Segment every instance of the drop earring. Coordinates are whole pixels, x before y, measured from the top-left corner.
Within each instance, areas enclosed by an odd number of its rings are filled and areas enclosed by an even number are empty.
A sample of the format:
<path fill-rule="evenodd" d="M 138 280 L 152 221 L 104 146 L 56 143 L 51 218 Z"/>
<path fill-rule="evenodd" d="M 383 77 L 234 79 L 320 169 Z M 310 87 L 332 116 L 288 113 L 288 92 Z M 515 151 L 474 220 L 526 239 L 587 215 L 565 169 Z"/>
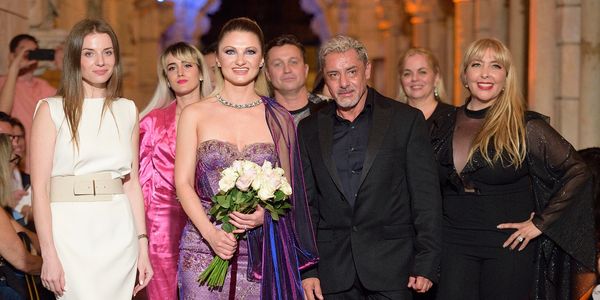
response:
<path fill-rule="evenodd" d="M 434 89 L 434 97 L 437 101 L 438 100 L 440 99 L 439 94 L 437 87 L 435 88 Z"/>

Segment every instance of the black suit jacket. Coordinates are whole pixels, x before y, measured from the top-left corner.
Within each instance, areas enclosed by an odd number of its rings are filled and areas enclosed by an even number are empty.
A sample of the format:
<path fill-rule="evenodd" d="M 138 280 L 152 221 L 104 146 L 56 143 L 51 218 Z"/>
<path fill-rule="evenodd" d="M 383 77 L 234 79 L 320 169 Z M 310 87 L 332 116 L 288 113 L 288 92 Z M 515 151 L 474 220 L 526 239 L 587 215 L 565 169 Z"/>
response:
<path fill-rule="evenodd" d="M 407 289 L 408 275 L 420 275 L 436 281 L 441 249 L 441 202 L 437 172 L 425 122 L 421 112 L 406 105 L 382 96 L 373 89 L 369 88 L 367 97 L 373 97 L 373 113 L 366 155 L 354 207 L 349 204 L 342 191 L 332 154 L 332 136 L 335 108 L 334 102 L 305 119 L 299 125 L 299 135 L 303 167 L 308 199 L 320 257 L 317 267 L 302 272 L 303 278 L 318 277 L 324 293 L 333 293 L 350 289 L 357 275 L 368 290 L 378 291 Z"/>

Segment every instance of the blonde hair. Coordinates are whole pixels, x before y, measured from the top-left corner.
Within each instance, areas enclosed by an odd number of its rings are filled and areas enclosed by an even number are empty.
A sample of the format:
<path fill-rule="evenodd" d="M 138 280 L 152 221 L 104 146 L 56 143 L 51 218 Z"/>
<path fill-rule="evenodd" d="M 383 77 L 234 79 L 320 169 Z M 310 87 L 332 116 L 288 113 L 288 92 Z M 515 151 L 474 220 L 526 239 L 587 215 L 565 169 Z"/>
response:
<path fill-rule="evenodd" d="M 13 154 L 12 149 L 11 139 L 8 135 L 4 134 L 0 134 L 0 206 L 5 207 L 7 206 L 7 201 L 12 195 L 12 169 L 10 161 Z"/>
<path fill-rule="evenodd" d="M 398 75 L 398 87 L 397 98 L 405 102 L 407 101 L 407 95 L 405 94 L 401 79 L 402 73 L 404 69 L 406 59 L 411 56 L 418 55 L 424 56 L 429 66 L 437 77 L 434 87 L 437 91 L 437 96 L 435 96 L 435 100 L 442 102 L 446 99 L 446 92 L 441 74 L 439 62 L 433 53 L 428 49 L 418 47 L 420 48 L 411 48 L 406 51 L 401 57 L 398 63 L 397 71 Z"/>
<path fill-rule="evenodd" d="M 63 98 L 63 108 L 67 122 L 69 126 L 74 145 L 78 150 L 78 126 L 81 118 L 84 96 L 83 80 L 81 69 L 81 56 L 84 39 L 87 35 L 96 33 L 107 34 L 111 39 L 115 61 L 112 74 L 106 84 L 106 94 L 102 112 L 103 116 L 105 111 L 110 109 L 112 102 L 118 100 L 121 94 L 122 80 L 122 67 L 120 59 L 120 53 L 118 41 L 115 33 L 108 23 L 103 20 L 97 19 L 85 19 L 74 25 L 66 40 L 65 45 L 62 76 L 57 94 Z"/>
<path fill-rule="evenodd" d="M 236 18 L 229 21 L 223 26 L 218 37 L 217 51 L 216 52 L 217 58 L 220 51 L 220 44 L 224 36 L 228 33 L 237 31 L 240 32 L 247 32 L 255 34 L 259 40 L 260 46 L 261 57 L 264 57 L 264 36 L 262 31 L 258 24 L 253 20 L 243 17 Z M 264 67 L 261 67 L 255 80 L 254 87 L 255 92 L 260 96 L 270 96 L 270 89 L 265 74 Z M 215 96 L 223 91 L 224 79 L 220 68 L 216 68 L 215 73 L 215 87 L 210 96 Z"/>
<path fill-rule="evenodd" d="M 479 151 L 486 162 L 491 165 L 499 161 L 504 165 L 507 158 L 508 165 L 521 166 L 526 156 L 525 130 L 525 123 L 524 116 L 526 108 L 524 99 L 518 87 L 515 71 L 512 67 L 512 58 L 509 50 L 500 40 L 485 38 L 473 42 L 468 48 L 463 58 L 461 80 L 466 85 L 466 70 L 472 61 L 482 59 L 486 51 L 490 50 L 496 61 L 503 66 L 506 71 L 506 77 L 505 86 L 490 108 L 486 115 L 481 131 L 476 135 L 468 155 L 468 162 L 472 159 L 474 152 Z M 494 150 L 494 155 L 490 157 L 489 150 Z"/>
<path fill-rule="evenodd" d="M 154 94 L 151 100 L 141 113 L 142 118 L 144 116 L 154 109 L 159 108 L 163 108 L 169 105 L 175 99 L 175 95 L 173 91 L 169 86 L 166 71 L 167 64 L 166 59 L 168 55 L 171 55 L 179 60 L 197 64 L 202 80 L 200 86 L 201 90 L 200 91 L 201 98 L 207 97 L 211 93 L 212 89 L 209 73 L 210 71 L 207 66 L 201 53 L 196 47 L 184 42 L 178 42 L 167 47 L 158 59 L 157 67 L 158 83 Z"/>

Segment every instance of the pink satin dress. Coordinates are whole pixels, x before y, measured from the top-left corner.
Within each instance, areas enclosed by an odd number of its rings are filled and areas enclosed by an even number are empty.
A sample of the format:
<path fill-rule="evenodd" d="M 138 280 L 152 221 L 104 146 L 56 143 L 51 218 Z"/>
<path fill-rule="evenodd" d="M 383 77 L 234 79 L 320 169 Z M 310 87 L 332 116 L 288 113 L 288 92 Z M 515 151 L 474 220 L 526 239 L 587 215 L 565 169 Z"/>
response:
<path fill-rule="evenodd" d="M 176 196 L 174 177 L 175 149 L 176 139 L 176 103 L 174 102 L 167 107 L 153 110 L 140 121 L 140 166 L 139 175 L 144 198 L 147 230 L 149 238 L 149 256 L 154 271 L 154 275 L 147 288 L 147 295 L 149 300 L 164 300 L 177 299 L 177 265 L 179 254 L 179 242 L 187 217 Z"/>

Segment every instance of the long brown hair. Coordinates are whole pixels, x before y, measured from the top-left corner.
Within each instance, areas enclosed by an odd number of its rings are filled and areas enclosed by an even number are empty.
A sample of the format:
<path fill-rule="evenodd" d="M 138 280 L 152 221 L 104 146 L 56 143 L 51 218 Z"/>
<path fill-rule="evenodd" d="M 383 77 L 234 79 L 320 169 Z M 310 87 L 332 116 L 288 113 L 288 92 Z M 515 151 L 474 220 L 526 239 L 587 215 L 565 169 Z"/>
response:
<path fill-rule="evenodd" d="M 512 59 L 510 51 L 503 43 L 495 39 L 485 38 L 473 42 L 468 48 L 463 58 L 461 81 L 466 85 L 466 70 L 473 60 L 481 60 L 487 50 L 491 50 L 494 59 L 504 67 L 507 73 L 504 89 L 492 105 L 487 113 L 481 130 L 475 137 L 468 156 L 469 162 L 476 151 L 480 151 L 485 161 L 491 165 L 494 161 L 503 163 L 506 157 L 510 166 L 520 167 L 526 157 L 525 128 L 524 114 L 526 109 L 524 99 L 518 87 L 515 70 L 512 66 Z M 494 152 L 493 157 L 489 155 L 490 146 L 493 146 Z"/>
<path fill-rule="evenodd" d="M 103 33 L 108 34 L 112 42 L 115 61 L 113 72 L 106 85 L 106 94 L 102 114 L 111 107 L 113 101 L 117 100 L 121 96 L 122 76 L 122 68 L 120 60 L 120 54 L 118 41 L 116 35 L 110 25 L 102 19 L 84 19 L 76 24 L 72 29 L 66 40 L 64 50 L 63 70 L 60 85 L 57 94 L 63 98 L 63 110 L 72 135 L 72 141 L 77 149 L 78 147 L 78 126 L 81 118 L 84 94 L 83 82 L 81 68 L 81 57 L 84 38 L 88 35 L 94 33 Z"/>
<path fill-rule="evenodd" d="M 261 56 L 264 57 L 264 36 L 261 28 L 255 21 L 245 17 L 241 17 L 230 20 L 222 27 L 218 37 L 217 56 L 220 50 L 220 44 L 224 36 L 228 33 L 236 31 L 243 32 L 249 32 L 255 34 L 259 40 L 260 46 Z M 255 82 L 254 91 L 260 96 L 269 96 L 270 92 L 263 65 L 259 71 Z M 220 68 L 216 68 L 215 73 L 215 87 L 210 96 L 214 96 L 222 92 L 224 83 L 224 79 Z"/>
<path fill-rule="evenodd" d="M 0 206 L 4 208 L 7 204 L 7 200 L 12 196 L 12 169 L 10 161 L 13 155 L 12 150 L 11 138 L 6 134 L 0 134 Z"/>

